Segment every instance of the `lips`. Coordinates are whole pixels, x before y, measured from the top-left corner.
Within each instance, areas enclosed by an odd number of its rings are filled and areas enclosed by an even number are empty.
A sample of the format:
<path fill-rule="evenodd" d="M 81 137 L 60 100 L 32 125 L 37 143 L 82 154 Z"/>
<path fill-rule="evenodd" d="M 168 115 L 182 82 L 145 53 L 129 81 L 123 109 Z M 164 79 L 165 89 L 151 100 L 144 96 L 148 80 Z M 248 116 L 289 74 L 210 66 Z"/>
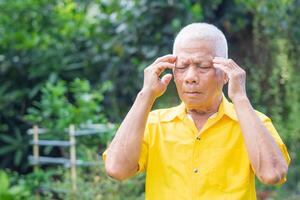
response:
<path fill-rule="evenodd" d="M 191 94 L 201 94 L 198 92 L 186 92 L 184 93 Z"/>
<path fill-rule="evenodd" d="M 194 91 L 186 91 L 183 93 L 189 93 L 193 94 L 196 93 L 200 94 L 202 92 Z"/>
<path fill-rule="evenodd" d="M 187 96 L 191 96 L 191 97 L 200 95 L 201 93 L 201 92 L 187 91 L 189 92 L 184 92 Z"/>

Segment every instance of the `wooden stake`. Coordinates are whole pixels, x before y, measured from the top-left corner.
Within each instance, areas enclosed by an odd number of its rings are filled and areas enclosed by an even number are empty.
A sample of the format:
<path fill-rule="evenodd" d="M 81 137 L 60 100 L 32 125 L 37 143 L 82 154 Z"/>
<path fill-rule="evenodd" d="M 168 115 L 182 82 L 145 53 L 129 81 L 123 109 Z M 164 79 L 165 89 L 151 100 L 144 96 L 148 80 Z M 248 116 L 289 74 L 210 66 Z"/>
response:
<path fill-rule="evenodd" d="M 37 125 L 34 125 L 33 128 L 33 142 L 34 140 L 33 148 L 34 164 L 34 171 L 35 173 L 38 172 L 39 168 L 39 147 L 38 143 L 39 129 Z M 40 195 L 38 190 L 36 190 L 35 193 L 35 200 L 40 200 Z"/>
<path fill-rule="evenodd" d="M 70 158 L 71 172 L 72 190 L 73 194 L 75 195 L 77 191 L 76 178 L 76 152 L 75 132 L 75 127 L 74 125 L 70 125 L 69 129 L 70 147 Z"/>
<path fill-rule="evenodd" d="M 35 162 L 34 165 L 34 172 L 37 172 L 39 169 L 39 152 L 38 139 L 39 129 L 37 125 L 34 125 L 33 128 L 33 139 L 34 143 L 33 148 L 33 154 Z"/>

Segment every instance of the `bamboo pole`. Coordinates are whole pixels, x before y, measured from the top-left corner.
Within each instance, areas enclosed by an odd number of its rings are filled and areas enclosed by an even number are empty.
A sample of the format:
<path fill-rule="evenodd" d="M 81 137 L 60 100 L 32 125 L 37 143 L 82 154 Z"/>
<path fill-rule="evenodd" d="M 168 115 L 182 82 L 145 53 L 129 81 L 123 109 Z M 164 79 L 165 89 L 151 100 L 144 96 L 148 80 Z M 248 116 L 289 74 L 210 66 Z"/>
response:
<path fill-rule="evenodd" d="M 33 154 L 35 163 L 34 164 L 34 172 L 37 172 L 39 169 L 39 152 L 38 139 L 39 129 L 37 125 L 34 125 L 33 128 L 33 143 L 34 141 L 33 148 Z"/>
<path fill-rule="evenodd" d="M 34 164 L 34 171 L 35 173 L 39 171 L 39 149 L 38 140 L 39 129 L 37 125 L 34 125 L 33 128 L 33 142 L 34 140 L 33 148 Z M 36 200 L 40 200 L 40 195 L 38 190 L 36 190 L 35 193 L 35 198 Z"/>
<path fill-rule="evenodd" d="M 75 195 L 77 191 L 76 178 L 76 150 L 75 133 L 75 127 L 74 125 L 70 125 L 69 129 L 70 147 L 70 159 L 71 173 L 72 191 L 74 195 Z"/>

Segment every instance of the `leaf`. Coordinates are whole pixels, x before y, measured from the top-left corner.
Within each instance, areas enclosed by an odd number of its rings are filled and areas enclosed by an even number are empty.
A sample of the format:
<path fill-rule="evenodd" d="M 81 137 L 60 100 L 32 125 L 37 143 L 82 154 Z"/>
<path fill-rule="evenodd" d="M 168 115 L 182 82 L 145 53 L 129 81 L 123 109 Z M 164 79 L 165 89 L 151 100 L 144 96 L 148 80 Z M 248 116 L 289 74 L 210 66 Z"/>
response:
<path fill-rule="evenodd" d="M 15 138 L 9 135 L 3 135 L 5 134 L 1 135 L 0 136 L 0 140 L 4 141 L 5 142 L 10 144 L 14 144 L 16 142 Z"/>
<path fill-rule="evenodd" d="M 15 150 L 15 147 L 11 145 L 3 145 L 0 149 L 0 155 L 4 155 Z"/>
<path fill-rule="evenodd" d="M 13 194 L 6 193 L 2 193 L 2 195 L 0 192 L 0 199 L 3 200 L 14 200 L 14 198 Z"/>
<path fill-rule="evenodd" d="M 9 181 L 8 176 L 5 172 L 1 170 L 0 173 L 0 195 L 1 193 L 3 194 L 8 191 L 9 185 Z"/>
<path fill-rule="evenodd" d="M 21 162 L 22 156 L 23 156 L 22 152 L 18 150 L 19 151 L 16 151 L 14 158 L 14 162 L 15 166 L 18 166 Z"/>

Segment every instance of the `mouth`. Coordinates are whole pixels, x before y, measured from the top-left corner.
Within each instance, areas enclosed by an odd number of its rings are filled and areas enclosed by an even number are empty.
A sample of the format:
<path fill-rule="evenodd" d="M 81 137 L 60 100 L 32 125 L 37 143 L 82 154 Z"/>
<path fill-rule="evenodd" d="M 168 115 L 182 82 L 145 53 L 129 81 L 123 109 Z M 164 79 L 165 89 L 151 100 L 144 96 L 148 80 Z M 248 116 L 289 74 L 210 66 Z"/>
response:
<path fill-rule="evenodd" d="M 186 91 L 188 92 L 184 92 L 187 96 L 191 96 L 191 97 L 200 95 L 203 93 L 199 92 L 191 91 Z"/>
<path fill-rule="evenodd" d="M 197 93 L 201 93 L 199 92 L 188 91 L 184 93 L 190 93 L 192 94 Z"/>

